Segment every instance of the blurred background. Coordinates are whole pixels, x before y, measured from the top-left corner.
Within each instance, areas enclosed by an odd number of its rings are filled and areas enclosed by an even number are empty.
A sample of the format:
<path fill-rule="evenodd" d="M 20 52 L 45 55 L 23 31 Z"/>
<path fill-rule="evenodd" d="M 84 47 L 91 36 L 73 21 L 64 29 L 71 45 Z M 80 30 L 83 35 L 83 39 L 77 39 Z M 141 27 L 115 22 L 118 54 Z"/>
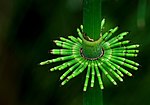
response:
<path fill-rule="evenodd" d="M 50 65 L 42 66 L 38 66 L 37 64 L 42 61 L 56 57 L 48 53 L 49 50 L 56 47 L 53 42 L 54 39 L 58 39 L 60 36 L 67 37 L 68 35 L 72 35 L 77 36 L 76 28 L 82 23 L 82 0 L 13 0 L 0 0 L 0 105 L 82 105 L 83 94 L 82 90 L 84 79 L 84 73 L 69 82 L 69 83 L 62 87 L 61 88 L 59 78 L 64 72 L 49 72 L 49 69 L 60 63 L 55 63 Z M 150 0 L 102 0 L 102 15 L 106 20 L 105 31 L 118 25 L 120 30 L 115 34 L 125 31 L 129 31 L 130 33 L 126 38 L 131 40 L 133 44 L 140 43 L 140 52 L 137 58 L 133 59 L 142 65 L 137 72 L 129 70 L 135 76 L 131 77 L 125 76 L 124 82 L 115 87 L 104 78 L 105 83 L 104 98 L 104 105 L 150 105 L 150 99 L 149 101 L 150 91 L 150 22 Z"/>

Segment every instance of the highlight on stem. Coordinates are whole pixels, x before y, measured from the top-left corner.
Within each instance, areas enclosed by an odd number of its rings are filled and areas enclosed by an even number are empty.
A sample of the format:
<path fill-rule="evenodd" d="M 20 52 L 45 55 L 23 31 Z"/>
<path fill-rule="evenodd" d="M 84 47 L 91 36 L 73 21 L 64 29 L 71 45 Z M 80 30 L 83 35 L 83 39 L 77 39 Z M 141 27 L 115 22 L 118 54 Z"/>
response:
<path fill-rule="evenodd" d="M 90 85 L 90 87 L 94 87 L 94 82 L 97 77 L 100 89 L 104 89 L 104 85 L 102 77 L 102 72 L 114 85 L 118 85 L 115 79 L 117 79 L 122 82 L 123 80 L 124 74 L 129 75 L 127 76 L 132 76 L 131 72 L 130 72 L 125 68 L 129 68 L 133 70 L 138 70 L 138 68 L 139 64 L 136 62 L 129 59 L 131 57 L 136 57 L 139 50 L 136 49 L 140 46 L 137 44 L 130 44 L 130 40 L 123 40 L 124 38 L 128 33 L 129 32 L 123 32 L 118 35 L 114 36 L 113 35 L 118 29 L 118 27 L 113 28 L 103 34 L 102 31 L 104 27 L 105 19 L 103 19 L 101 23 L 101 29 L 100 38 L 96 41 L 95 41 L 87 36 L 85 32 L 83 32 L 83 25 L 80 26 L 80 30 L 78 27 L 77 30 L 79 37 L 75 38 L 74 36 L 68 36 L 68 38 L 60 37 L 60 40 L 54 40 L 54 43 L 58 46 L 62 48 L 60 49 L 52 49 L 50 52 L 51 54 L 62 55 L 62 57 L 60 57 L 45 61 L 40 63 L 40 65 L 50 64 L 55 62 L 64 61 L 66 61 L 60 65 L 57 66 L 50 69 L 50 71 L 60 70 L 66 70 L 60 78 L 62 81 L 61 85 L 64 85 L 70 80 L 77 76 L 83 72 L 86 72 L 85 80 L 83 88 L 83 91 L 86 91 L 88 86 Z M 95 48 L 100 48 L 100 50 L 95 50 L 98 55 L 93 57 L 93 56 L 89 57 L 91 55 L 89 54 L 88 56 L 83 53 L 86 52 L 86 50 L 83 52 L 83 48 L 88 46 L 97 47 Z M 91 50 L 89 53 L 92 52 L 95 52 Z"/>

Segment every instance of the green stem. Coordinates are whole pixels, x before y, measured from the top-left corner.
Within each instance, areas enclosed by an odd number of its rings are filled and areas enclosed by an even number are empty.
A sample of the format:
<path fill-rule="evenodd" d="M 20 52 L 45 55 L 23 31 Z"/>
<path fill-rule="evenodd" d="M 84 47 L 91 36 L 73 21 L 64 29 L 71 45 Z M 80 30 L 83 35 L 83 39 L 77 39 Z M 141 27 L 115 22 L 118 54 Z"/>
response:
<path fill-rule="evenodd" d="M 86 34 L 88 36 L 94 40 L 95 41 L 90 42 L 89 40 L 83 40 L 83 53 L 86 57 L 91 58 L 100 56 L 101 54 L 102 49 L 100 45 L 101 40 L 100 38 L 100 34 L 101 20 L 101 0 L 83 0 L 83 21 L 84 31 Z M 99 89 L 98 81 L 95 81 L 95 86 L 93 88 L 89 88 L 88 87 L 87 92 L 84 93 L 83 98 L 83 105 L 103 105 L 103 99 L 102 90 Z"/>
<path fill-rule="evenodd" d="M 88 36 L 93 39 L 96 40 L 98 40 L 100 37 L 100 32 L 101 16 L 101 0 L 83 0 L 83 18 L 84 32 L 86 32 L 87 36 Z"/>
<path fill-rule="evenodd" d="M 146 12 L 147 0 L 139 0 L 138 7 L 137 21 L 137 22 L 138 27 L 142 27 L 141 28 L 145 26 L 145 22 Z"/>
<path fill-rule="evenodd" d="M 85 35 L 86 35 L 88 36 L 84 36 L 82 48 L 83 48 L 83 55 L 87 58 L 91 59 L 95 59 L 99 57 L 103 54 L 102 52 L 102 48 L 100 44 L 101 42 L 100 32 L 101 24 L 101 0 L 83 0 L 83 23 Z"/>
<path fill-rule="evenodd" d="M 99 85 L 97 80 L 95 80 L 95 84 L 93 88 L 89 87 L 85 93 L 83 95 L 83 105 L 103 105 L 103 97 L 102 90 L 100 90 Z"/>

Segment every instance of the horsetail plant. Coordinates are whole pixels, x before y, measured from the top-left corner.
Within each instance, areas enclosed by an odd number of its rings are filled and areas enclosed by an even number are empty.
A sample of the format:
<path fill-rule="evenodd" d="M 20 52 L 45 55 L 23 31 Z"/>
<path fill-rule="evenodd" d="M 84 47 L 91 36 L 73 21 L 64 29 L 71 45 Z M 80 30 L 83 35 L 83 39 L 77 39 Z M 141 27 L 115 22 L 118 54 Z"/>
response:
<path fill-rule="evenodd" d="M 131 45 L 129 40 L 125 40 L 124 42 L 123 38 L 128 34 L 128 32 L 124 32 L 117 35 L 113 37 L 112 36 L 118 29 L 118 27 L 116 27 L 103 34 L 102 31 L 104 27 L 105 19 L 103 19 L 101 23 L 101 29 L 100 38 L 96 41 L 95 41 L 84 34 L 86 34 L 83 30 L 83 25 L 80 26 L 80 30 L 78 27 L 77 30 L 79 37 L 75 38 L 74 36 L 68 36 L 68 38 L 60 37 L 60 40 L 54 40 L 54 43 L 58 46 L 63 48 L 61 49 L 52 49 L 50 52 L 51 54 L 62 55 L 64 56 L 60 57 L 42 62 L 41 61 L 40 65 L 43 65 L 61 61 L 66 61 L 66 62 L 62 64 L 52 68 L 51 67 L 50 71 L 60 70 L 59 71 L 66 69 L 64 68 L 68 68 L 68 69 L 60 78 L 62 81 L 61 85 L 65 85 L 68 81 L 82 73 L 84 71 L 86 71 L 85 82 L 84 81 L 83 91 L 87 90 L 88 85 L 90 85 L 90 87 L 94 87 L 95 77 L 97 77 L 100 89 L 104 89 L 104 84 L 102 79 L 101 72 L 105 74 L 108 79 L 115 85 L 117 85 L 117 83 L 113 77 L 115 77 L 120 81 L 121 81 L 122 83 L 124 74 L 129 75 L 127 76 L 132 76 L 132 75 L 128 70 L 123 67 L 126 67 L 137 71 L 139 64 L 127 58 L 128 57 L 136 57 L 139 50 L 136 49 L 140 46 L 137 44 Z M 97 47 L 101 47 L 102 48 L 98 53 L 99 55 L 88 57 L 84 52 L 83 48 L 85 45 L 85 43 L 89 45 L 92 45 L 93 43 L 97 43 Z M 90 51 L 93 52 L 95 51 Z"/>
<path fill-rule="evenodd" d="M 60 78 L 62 81 L 61 85 L 64 85 L 69 81 L 83 72 L 87 72 L 84 78 L 85 79 L 83 89 L 83 91 L 86 91 L 83 96 L 83 105 L 103 105 L 103 97 L 102 90 L 104 89 L 104 85 L 102 75 L 103 74 L 109 79 L 112 84 L 117 85 L 116 79 L 117 79 L 122 82 L 123 80 L 124 74 L 129 75 L 127 76 L 132 76 L 132 74 L 126 69 L 129 68 L 133 70 L 137 70 L 139 65 L 139 64 L 134 61 L 130 60 L 130 57 L 136 57 L 139 50 L 136 49 L 140 46 L 137 44 L 130 44 L 130 40 L 123 40 L 124 38 L 128 33 L 129 32 L 123 32 L 118 35 L 113 35 L 118 29 L 118 27 L 113 28 L 109 30 L 110 31 L 104 33 L 103 31 L 105 22 L 104 18 L 101 22 L 101 0 L 83 0 L 83 25 L 79 26 L 81 27 L 76 29 L 79 37 L 69 36 L 67 37 L 69 38 L 60 37 L 60 40 L 54 40 L 54 43 L 58 46 L 62 48 L 58 49 L 52 49 L 50 52 L 51 54 L 62 55 L 62 57 L 60 57 L 45 61 L 40 63 L 40 65 L 43 65 L 57 62 L 62 61 L 66 61 L 62 64 L 57 66 L 50 69 L 50 71 L 62 70 L 67 69 Z M 93 87 L 92 89 L 88 89 L 89 87 Z"/>

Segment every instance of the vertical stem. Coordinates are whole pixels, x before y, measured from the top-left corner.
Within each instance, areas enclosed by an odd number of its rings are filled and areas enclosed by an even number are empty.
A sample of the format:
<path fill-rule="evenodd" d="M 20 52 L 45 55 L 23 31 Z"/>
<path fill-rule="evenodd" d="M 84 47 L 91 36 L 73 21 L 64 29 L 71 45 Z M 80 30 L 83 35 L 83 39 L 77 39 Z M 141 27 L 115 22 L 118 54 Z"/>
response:
<path fill-rule="evenodd" d="M 84 32 L 86 32 L 87 35 L 91 38 L 95 40 L 98 40 L 100 36 L 100 32 L 101 16 L 101 0 L 83 0 L 83 18 Z"/>
<path fill-rule="evenodd" d="M 138 12 L 137 17 L 137 23 L 138 27 L 143 28 L 145 26 L 146 12 L 147 0 L 139 0 L 138 6 L 138 10 L 137 14 Z"/>
<path fill-rule="evenodd" d="M 84 31 L 87 35 L 88 36 L 93 39 L 96 40 L 98 40 L 100 38 L 100 34 L 101 18 L 101 0 L 83 0 L 83 21 Z M 95 86 L 92 88 L 88 88 L 86 92 L 83 95 L 83 105 L 103 105 L 103 99 L 102 90 L 99 89 L 98 81 L 96 79 L 95 82 Z M 86 49 L 85 50 L 86 52 Z"/>
<path fill-rule="evenodd" d="M 96 80 L 95 79 L 95 84 L 93 88 L 91 88 L 89 87 L 85 93 L 83 95 L 83 105 L 103 105 L 103 96 L 102 91 L 99 87 L 98 81 Z"/>

